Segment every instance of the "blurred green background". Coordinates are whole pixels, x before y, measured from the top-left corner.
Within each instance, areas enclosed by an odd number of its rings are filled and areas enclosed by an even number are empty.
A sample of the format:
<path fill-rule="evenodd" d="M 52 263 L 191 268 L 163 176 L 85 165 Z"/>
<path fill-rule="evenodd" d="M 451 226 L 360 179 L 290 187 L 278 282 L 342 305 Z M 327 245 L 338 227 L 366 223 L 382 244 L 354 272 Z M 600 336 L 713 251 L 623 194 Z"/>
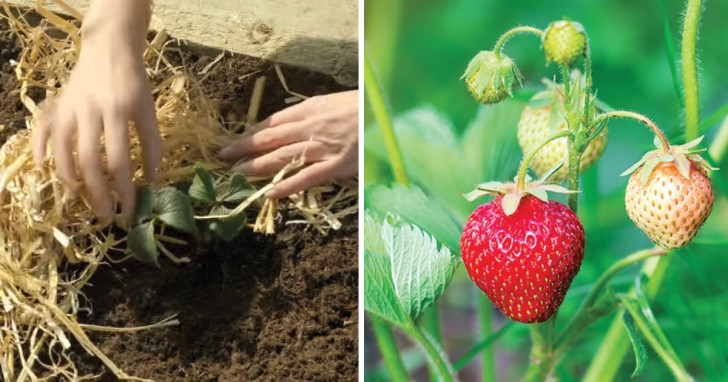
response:
<path fill-rule="evenodd" d="M 539 40 L 529 35 L 517 36 L 506 45 L 505 52 L 516 61 L 526 80 L 510 104 L 484 108 L 474 101 L 459 78 L 471 58 L 480 50 L 491 50 L 499 36 L 513 26 L 530 25 L 543 29 L 552 21 L 565 17 L 581 22 L 589 34 L 594 70 L 594 84 L 600 99 L 615 108 L 636 111 L 650 117 L 678 143 L 685 123 L 667 57 L 665 25 L 671 28 L 678 57 L 683 0 L 572 0 L 568 1 L 430 0 L 365 0 L 365 53 L 372 63 L 394 117 L 404 116 L 406 128 L 397 130 L 408 168 L 416 183 L 447 206 L 461 224 L 477 203 L 464 203 L 456 192 L 446 191 L 454 186 L 461 192 L 468 192 L 477 182 L 512 179 L 520 156 L 514 130 L 524 101 L 540 87 L 542 78 L 553 78 L 557 73 L 554 65 L 546 66 Z M 672 254 L 677 257 L 653 306 L 659 322 L 689 370 L 700 380 L 728 381 L 728 276 L 728 215 L 725 193 L 714 181 L 717 198 L 713 214 L 693 245 Z M 568 318 L 599 274 L 617 259 L 651 245 L 647 237 L 632 225 L 623 208 L 626 179 L 618 176 L 651 146 L 651 132 L 633 121 L 610 121 L 608 146 L 599 164 L 583 175 L 580 215 L 587 231 L 587 252 L 582 267 L 559 313 Z M 699 43 L 701 116 L 705 118 L 728 105 L 728 26 L 728 1 L 708 1 L 703 15 Z M 475 307 L 476 291 L 461 266 L 440 304 L 446 350 L 454 361 L 472 345 L 478 328 Z M 518 380 L 527 359 L 529 346 L 528 329 L 518 324 L 496 345 L 499 381 Z M 563 361 L 556 374 L 564 381 L 579 380 L 600 342 L 612 316 L 591 327 Z M 393 182 L 377 129 L 367 106 L 365 110 L 365 184 Z M 459 158 L 417 142 L 464 138 L 470 151 Z M 650 350 L 650 359 L 640 381 L 672 380 L 660 359 Z M 368 379 L 377 379 L 380 366 L 375 343 L 367 330 L 365 360 Z M 627 290 L 637 271 L 637 267 L 615 278 L 615 289 Z M 617 380 L 629 380 L 635 359 L 628 355 Z M 478 377 L 477 359 L 460 376 L 464 380 Z M 720 121 L 706 128 L 707 143 L 711 142 L 721 126 Z M 717 175 L 725 184 L 728 171 L 722 170 Z M 480 147 L 483 155 L 473 158 L 472 152 Z M 719 167 L 728 168 L 725 154 Z M 452 173 L 473 171 L 456 178 Z M 499 316 L 496 327 L 506 322 Z M 480 131 L 476 134 L 466 133 L 467 129 Z M 427 166 L 440 168 L 430 173 Z M 499 179 L 480 179 L 487 175 Z"/>

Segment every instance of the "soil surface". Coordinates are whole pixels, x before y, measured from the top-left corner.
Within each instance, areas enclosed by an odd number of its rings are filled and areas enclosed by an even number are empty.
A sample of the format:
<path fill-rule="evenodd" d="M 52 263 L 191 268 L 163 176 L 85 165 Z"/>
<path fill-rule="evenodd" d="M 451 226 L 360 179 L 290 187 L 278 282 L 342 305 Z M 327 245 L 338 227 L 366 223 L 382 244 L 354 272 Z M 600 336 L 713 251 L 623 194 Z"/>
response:
<path fill-rule="evenodd" d="M 353 216 L 344 221 L 344 228 L 324 236 L 296 225 L 280 227 L 277 235 L 263 236 L 247 232 L 230 244 L 217 244 L 192 254 L 181 252 L 192 259 L 190 264 L 176 265 L 162 258 L 161 270 L 131 260 L 101 268 L 83 292 L 93 312 L 80 314 L 79 319 L 83 323 L 122 327 L 148 325 L 177 313 L 181 325 L 172 327 L 128 334 L 91 333 L 90 337 L 116 364 L 129 374 L 161 381 L 353 381 L 357 379 L 358 299 L 357 218 Z M 261 75 L 268 77 L 259 116 L 260 120 L 287 106 L 285 99 L 291 97 L 283 88 L 271 63 L 249 57 L 226 57 L 207 74 L 201 85 L 226 120 L 233 122 L 244 120 L 255 79 Z M 25 126 L 26 111 L 18 100 L 18 85 L 9 60 L 16 59 L 19 51 L 4 21 L 0 20 L 0 127 L 0 145 L 11 134 Z M 282 67 L 290 90 L 307 95 L 323 94 L 344 90 L 330 77 L 298 68 Z M 101 381 L 116 380 L 95 360 L 76 347 L 71 354 L 82 373 L 102 373 Z M 197 73 L 215 59 L 217 53 L 197 54 L 187 52 L 182 55 L 193 73 Z M 175 52 L 169 59 L 179 63 L 183 59 Z"/>

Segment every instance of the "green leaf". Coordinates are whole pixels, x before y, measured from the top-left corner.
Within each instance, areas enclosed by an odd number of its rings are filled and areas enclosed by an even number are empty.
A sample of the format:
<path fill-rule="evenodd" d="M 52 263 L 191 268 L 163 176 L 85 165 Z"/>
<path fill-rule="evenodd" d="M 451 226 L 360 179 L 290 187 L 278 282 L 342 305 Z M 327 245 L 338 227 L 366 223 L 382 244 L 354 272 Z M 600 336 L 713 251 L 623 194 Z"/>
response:
<path fill-rule="evenodd" d="M 228 184 L 219 186 L 219 195 L 224 202 L 236 203 L 244 200 L 255 193 L 255 189 L 248 183 L 243 175 L 239 173 L 235 173 L 231 178 Z"/>
<path fill-rule="evenodd" d="M 155 203 L 154 209 L 159 219 L 166 224 L 180 231 L 191 234 L 197 232 L 190 200 L 188 196 L 175 188 L 171 187 L 167 187 L 159 191 Z"/>
<path fill-rule="evenodd" d="M 138 186 L 136 192 L 137 190 L 137 201 L 135 222 L 137 225 L 148 222 L 151 218 L 153 214 L 153 208 L 155 201 L 155 191 L 151 187 L 145 186 Z"/>
<path fill-rule="evenodd" d="M 129 233 L 127 240 L 127 248 L 135 258 L 145 263 L 159 266 L 158 259 L 158 254 L 154 234 L 154 226 L 149 222 L 133 227 Z"/>
<path fill-rule="evenodd" d="M 368 213 L 366 223 L 370 227 L 365 227 L 365 248 L 370 255 L 384 255 L 390 262 L 391 273 L 387 276 L 392 278 L 394 291 L 400 306 L 412 321 L 416 321 L 444 292 L 452 277 L 458 262 L 445 245 L 438 249 L 438 243 L 434 238 L 413 225 L 390 223 L 391 217 L 380 223 Z"/>
<path fill-rule="evenodd" d="M 244 212 L 238 214 L 227 218 L 214 221 L 210 224 L 210 230 L 223 240 L 227 242 L 231 241 L 237 237 L 243 230 L 247 221 L 247 217 Z M 228 215 L 232 210 L 220 205 L 213 207 L 210 212 L 210 215 Z"/>
<path fill-rule="evenodd" d="M 379 185 L 369 186 L 365 191 L 365 207 L 381 216 L 393 215 L 397 216 L 405 222 L 417 226 L 444 244 L 454 253 L 459 253 L 459 247 L 461 232 L 461 227 L 456 223 L 448 212 L 439 203 L 428 196 L 418 187 L 413 185 L 410 188 L 397 184 L 390 187 Z"/>
<path fill-rule="evenodd" d="M 381 224 L 368 212 L 365 218 L 364 235 L 365 248 L 364 259 L 364 307 L 367 312 L 391 323 L 406 331 L 412 330 L 414 324 L 402 307 L 396 294 L 392 275 L 391 260 L 386 252 L 381 235 Z"/>
<path fill-rule="evenodd" d="M 189 196 L 194 199 L 210 203 L 214 203 L 216 199 L 215 183 L 210 173 L 200 164 L 195 164 L 195 171 L 196 174 L 189 189 Z"/>
<path fill-rule="evenodd" d="M 622 315 L 623 323 L 628 334 L 635 356 L 635 368 L 631 376 L 633 378 L 641 375 L 647 360 L 647 351 L 634 325 L 633 319 L 629 312 L 625 310 Z"/>

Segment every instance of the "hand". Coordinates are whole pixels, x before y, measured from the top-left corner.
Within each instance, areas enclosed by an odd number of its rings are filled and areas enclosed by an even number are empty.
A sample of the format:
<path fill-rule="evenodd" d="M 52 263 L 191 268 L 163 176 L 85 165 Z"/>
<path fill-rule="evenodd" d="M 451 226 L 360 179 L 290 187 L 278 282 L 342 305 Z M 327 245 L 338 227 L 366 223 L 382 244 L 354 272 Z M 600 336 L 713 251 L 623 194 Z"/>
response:
<path fill-rule="evenodd" d="M 301 103 L 278 112 L 254 127 L 238 140 L 222 150 L 219 155 L 222 159 L 232 161 L 246 160 L 232 169 L 253 176 L 271 175 L 279 171 L 293 160 L 302 156 L 307 166 L 292 176 L 283 180 L 266 195 L 270 198 L 280 198 L 293 194 L 334 179 L 356 176 L 358 168 L 358 90 L 310 98 Z"/>
<path fill-rule="evenodd" d="M 142 13 L 145 2 L 148 13 L 148 1 L 131 0 L 108 5 L 112 7 L 121 7 L 113 20 L 107 15 L 108 20 L 93 19 L 93 7 L 84 24 L 82 46 L 78 61 L 59 97 L 47 106 L 34 135 L 34 156 L 37 167 L 42 165 L 46 154 L 47 141 L 51 142 L 52 155 L 56 160 L 56 174 L 74 194 L 84 185 L 89 196 L 92 208 L 101 222 L 109 222 L 115 213 L 109 178 L 105 173 L 102 162 L 101 134 L 105 139 L 105 149 L 108 159 L 107 172 L 113 180 L 113 188 L 118 195 L 126 219 L 134 217 L 136 192 L 132 179 L 133 171 L 130 157 L 129 122 L 134 122 L 144 153 L 144 171 L 148 181 L 153 182 L 161 157 L 161 139 L 156 125 L 154 105 L 142 55 L 146 23 L 141 16 L 138 21 L 126 16 Z M 95 1 L 92 5 L 102 6 L 111 3 Z M 74 163 L 74 147 L 77 151 L 77 163 Z"/>

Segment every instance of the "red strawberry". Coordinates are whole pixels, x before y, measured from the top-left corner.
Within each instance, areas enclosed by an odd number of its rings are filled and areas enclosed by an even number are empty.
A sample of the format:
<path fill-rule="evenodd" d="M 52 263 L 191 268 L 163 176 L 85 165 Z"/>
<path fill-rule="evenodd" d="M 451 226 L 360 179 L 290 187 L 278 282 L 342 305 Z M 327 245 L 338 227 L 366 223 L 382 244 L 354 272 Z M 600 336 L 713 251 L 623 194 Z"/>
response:
<path fill-rule="evenodd" d="M 573 279 L 579 271 L 585 248 L 585 235 L 583 227 L 577 217 L 567 206 L 555 201 L 545 201 L 527 192 L 520 197 L 512 214 L 508 215 L 504 211 L 504 199 L 509 199 L 514 194 L 499 195 L 492 201 L 478 207 L 466 222 L 461 239 L 461 254 L 469 276 L 501 312 L 516 321 L 526 323 L 543 322 L 550 318 L 558 309 Z M 513 207 L 506 203 L 506 209 L 510 211 Z"/>
<path fill-rule="evenodd" d="M 703 150 L 693 150 L 700 142 L 701 138 L 681 146 L 669 146 L 665 151 L 657 140 L 658 149 L 647 153 L 640 161 L 622 175 L 635 171 L 629 180 L 625 196 L 625 205 L 629 217 L 653 242 L 665 249 L 681 248 L 691 241 L 710 215 L 714 201 L 714 197 L 711 183 L 706 174 L 706 169 L 713 169 L 697 154 Z"/>

